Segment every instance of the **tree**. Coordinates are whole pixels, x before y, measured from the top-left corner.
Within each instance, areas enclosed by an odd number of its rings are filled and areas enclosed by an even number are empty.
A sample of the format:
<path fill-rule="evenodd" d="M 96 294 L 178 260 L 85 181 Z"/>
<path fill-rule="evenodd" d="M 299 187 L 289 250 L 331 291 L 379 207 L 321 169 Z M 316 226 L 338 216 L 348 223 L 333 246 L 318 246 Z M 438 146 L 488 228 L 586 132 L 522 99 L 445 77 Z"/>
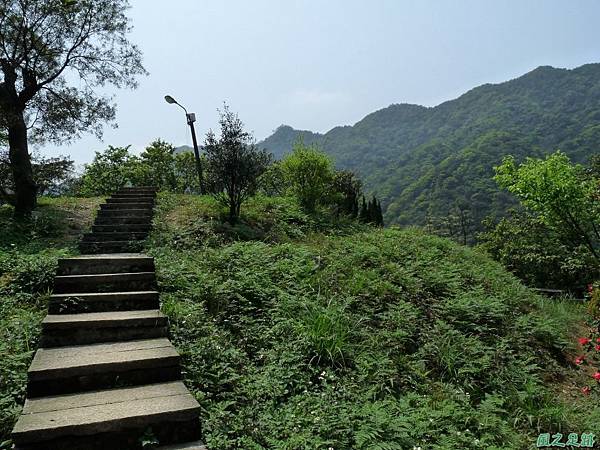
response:
<path fill-rule="evenodd" d="M 176 191 L 181 193 L 192 192 L 199 192 L 199 182 L 194 153 L 190 151 L 186 151 L 174 154 L 174 162 L 176 182 Z M 202 162 L 202 167 L 206 166 L 205 162 Z M 203 158 L 204 154 L 200 157 Z"/>
<path fill-rule="evenodd" d="M 74 161 L 67 157 L 62 156 L 56 157 L 45 157 L 40 155 L 32 154 L 32 172 L 34 180 L 38 188 L 38 195 L 51 194 L 56 194 L 63 190 L 64 184 L 67 183 L 72 176 L 74 165 Z M 15 188 L 9 158 L 8 151 L 4 150 L 0 150 L 0 201 L 14 205 L 15 200 L 14 195 Z"/>
<path fill-rule="evenodd" d="M 562 240 L 559 232 L 549 227 L 536 215 L 521 211 L 511 211 L 509 215 L 496 223 L 490 218 L 483 221 L 486 231 L 478 234 L 479 248 L 484 250 L 530 286 L 542 288 L 553 288 L 574 290 L 586 285 L 591 280 L 597 279 L 599 271 L 589 250 L 583 245 L 575 247 L 568 245 Z"/>
<path fill-rule="evenodd" d="M 141 61 L 141 51 L 126 39 L 131 27 L 125 13 L 129 6 L 127 0 L 0 0 L 0 119 L 0 129 L 6 130 L 8 136 L 10 164 L 15 186 L 15 216 L 27 216 L 36 205 L 37 186 L 34 179 L 28 145 L 30 138 L 35 141 L 65 142 L 77 138 L 85 131 L 90 131 L 101 137 L 103 122 L 115 120 L 115 107 L 110 98 L 97 94 L 93 89 L 99 86 L 136 87 L 136 76 L 146 73 Z"/>
<path fill-rule="evenodd" d="M 362 184 L 361 180 L 357 178 L 356 174 L 354 172 L 347 170 L 343 170 L 339 171 L 336 171 L 333 177 L 333 190 L 338 198 L 335 199 L 341 211 L 353 218 L 356 218 L 358 214 L 358 200 L 361 194 Z"/>
<path fill-rule="evenodd" d="M 219 202 L 228 208 L 230 222 L 235 223 L 239 217 L 242 203 L 257 192 L 259 182 L 259 178 L 268 168 L 272 159 L 271 154 L 257 148 L 252 135 L 244 130 L 243 124 L 237 115 L 230 111 L 226 104 L 219 120 L 221 134 L 218 138 L 212 130 L 207 133 L 204 146 L 209 177 L 207 181 L 209 190 Z"/>
<path fill-rule="evenodd" d="M 110 146 L 103 152 L 96 152 L 93 162 L 85 166 L 85 170 L 81 179 L 80 194 L 85 196 L 106 195 L 110 195 L 131 181 L 135 172 L 140 172 L 136 168 L 139 164 L 139 159 L 129 153 L 130 146 L 124 147 L 116 147 Z"/>
<path fill-rule="evenodd" d="M 574 247 L 584 244 L 594 257 L 597 263 L 600 263 L 600 230 L 598 222 L 600 218 L 600 200 L 598 194 L 598 181 L 594 176 L 589 176 L 581 165 L 572 164 L 567 156 L 558 150 L 557 152 L 542 159 L 527 158 L 523 164 L 517 165 L 512 157 L 506 157 L 500 166 L 495 168 L 496 172 L 495 179 L 499 185 L 515 195 L 524 207 L 534 212 L 544 224 L 559 232 L 563 240 L 568 241 Z"/>
<path fill-rule="evenodd" d="M 140 155 L 139 175 L 137 175 L 136 180 L 140 185 L 151 185 L 163 190 L 175 190 L 177 186 L 175 167 L 174 146 L 158 138 L 150 144 Z"/>
<path fill-rule="evenodd" d="M 362 201 L 358 215 L 359 220 L 362 222 L 366 223 L 369 221 L 368 206 L 365 198 L 363 194 L 362 199 Z"/>
<path fill-rule="evenodd" d="M 293 195 L 295 195 L 303 208 L 308 212 L 314 212 L 318 204 L 326 202 L 334 175 L 333 164 L 329 157 L 315 146 L 307 146 L 300 140 L 294 144 L 293 151 L 282 160 L 282 167 L 286 181 Z"/>

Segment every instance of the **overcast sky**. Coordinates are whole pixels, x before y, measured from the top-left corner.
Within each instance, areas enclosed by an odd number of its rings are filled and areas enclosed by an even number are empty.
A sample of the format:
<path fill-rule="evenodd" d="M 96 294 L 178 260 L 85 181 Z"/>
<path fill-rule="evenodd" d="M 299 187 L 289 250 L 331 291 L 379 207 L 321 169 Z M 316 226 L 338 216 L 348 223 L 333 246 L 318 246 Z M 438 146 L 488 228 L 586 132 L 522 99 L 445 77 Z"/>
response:
<path fill-rule="evenodd" d="M 206 131 L 217 124 L 217 110 L 225 100 L 260 141 L 281 124 L 322 132 L 338 125 L 353 124 L 369 113 L 393 103 L 414 103 L 431 106 L 456 97 L 477 85 L 509 80 L 542 65 L 571 68 L 590 62 L 600 62 L 600 0 L 203 0 L 132 0 L 130 15 L 134 29 L 130 38 L 143 50 L 145 66 L 150 75 L 141 79 L 136 91 L 115 91 L 118 129 L 106 128 L 103 141 L 86 137 L 68 146 L 47 146 L 38 150 L 46 155 L 68 154 L 79 163 L 91 161 L 95 151 L 110 146 L 132 145 L 137 152 L 154 139 L 160 137 L 178 146 L 192 143 L 183 111 L 163 100 L 164 95 L 170 94 L 198 116 L 197 131 L 202 139 Z"/>

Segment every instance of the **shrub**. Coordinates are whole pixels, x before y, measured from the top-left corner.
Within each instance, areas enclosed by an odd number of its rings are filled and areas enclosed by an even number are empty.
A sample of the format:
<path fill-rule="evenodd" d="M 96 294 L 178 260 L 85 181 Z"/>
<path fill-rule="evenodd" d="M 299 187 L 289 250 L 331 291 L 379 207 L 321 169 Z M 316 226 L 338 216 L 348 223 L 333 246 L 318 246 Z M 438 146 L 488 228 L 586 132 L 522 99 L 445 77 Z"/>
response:
<path fill-rule="evenodd" d="M 281 164 L 285 179 L 292 194 L 297 197 L 302 207 L 309 212 L 314 212 L 317 205 L 327 203 L 329 190 L 334 176 L 333 163 L 329 157 L 315 146 L 306 146 L 300 141 L 295 144 L 292 152 L 283 159 Z"/>

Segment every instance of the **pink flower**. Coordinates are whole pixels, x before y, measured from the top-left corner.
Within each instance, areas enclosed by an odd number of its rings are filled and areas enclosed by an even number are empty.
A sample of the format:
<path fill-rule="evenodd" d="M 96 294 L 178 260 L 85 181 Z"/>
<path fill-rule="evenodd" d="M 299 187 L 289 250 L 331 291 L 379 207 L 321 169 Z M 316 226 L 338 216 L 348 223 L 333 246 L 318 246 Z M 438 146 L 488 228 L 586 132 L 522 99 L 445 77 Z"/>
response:
<path fill-rule="evenodd" d="M 581 391 L 584 395 L 589 395 L 591 391 L 591 388 L 588 386 L 586 386 L 582 388 Z"/>
<path fill-rule="evenodd" d="M 593 291 L 593 284 L 589 283 L 591 284 L 588 284 L 587 289 L 589 293 L 592 293 Z"/>
<path fill-rule="evenodd" d="M 585 358 L 586 357 L 582 355 L 580 356 L 575 359 L 575 363 L 576 365 L 580 365 L 584 362 Z"/>
<path fill-rule="evenodd" d="M 595 350 L 598 351 L 600 351 L 600 344 L 599 344 L 595 346 Z"/>
<path fill-rule="evenodd" d="M 600 343 L 600 338 L 599 336 L 596 340 L 597 343 Z"/>
<path fill-rule="evenodd" d="M 578 341 L 580 345 L 584 346 L 591 342 L 591 339 L 582 337 L 583 338 L 579 338 Z"/>
<path fill-rule="evenodd" d="M 598 371 L 593 374 L 593 377 L 596 381 L 600 381 L 600 371 L 599 373 Z"/>

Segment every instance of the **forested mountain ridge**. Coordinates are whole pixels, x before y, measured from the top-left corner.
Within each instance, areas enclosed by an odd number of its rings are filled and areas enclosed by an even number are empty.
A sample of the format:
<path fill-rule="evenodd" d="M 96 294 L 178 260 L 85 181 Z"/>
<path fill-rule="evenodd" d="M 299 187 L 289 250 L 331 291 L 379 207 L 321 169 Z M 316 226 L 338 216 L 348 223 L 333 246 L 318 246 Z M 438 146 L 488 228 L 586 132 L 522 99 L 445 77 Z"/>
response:
<path fill-rule="evenodd" d="M 317 143 L 334 158 L 338 167 L 356 170 L 365 181 L 366 188 L 382 198 L 388 223 L 423 224 L 433 217 L 443 217 L 458 207 L 469 212 L 474 224 L 489 214 L 501 216 L 512 203 L 511 197 L 500 191 L 492 179 L 494 166 L 499 164 L 504 155 L 513 154 L 519 160 L 529 156 L 539 156 L 561 149 L 577 162 L 584 162 L 597 151 L 600 138 L 600 64 L 588 64 L 572 70 L 542 66 L 516 79 L 498 84 L 487 84 L 473 89 L 458 98 L 433 107 L 404 104 L 395 104 L 370 114 L 352 126 L 337 127 L 324 134 L 295 130 L 287 126 L 280 126 L 272 136 L 259 143 L 278 157 L 290 150 L 294 141 L 300 136 L 308 143 Z"/>

